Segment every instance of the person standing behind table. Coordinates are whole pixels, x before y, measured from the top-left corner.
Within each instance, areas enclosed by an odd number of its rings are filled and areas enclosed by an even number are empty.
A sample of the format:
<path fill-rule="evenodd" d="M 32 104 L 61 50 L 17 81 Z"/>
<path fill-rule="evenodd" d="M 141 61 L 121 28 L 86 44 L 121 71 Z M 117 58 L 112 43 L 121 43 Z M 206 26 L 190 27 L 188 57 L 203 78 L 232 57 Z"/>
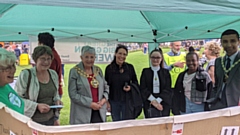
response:
<path fill-rule="evenodd" d="M 137 77 L 133 66 L 125 61 L 128 54 L 128 50 L 127 50 L 126 46 L 122 45 L 119 44 L 116 49 L 115 52 L 113 61 L 106 67 L 105 72 L 105 78 L 110 88 L 110 92 L 109 101 L 110 105 L 108 105 L 108 107 L 111 112 L 112 120 L 114 121 L 118 121 L 130 119 L 134 119 L 133 115 L 126 113 L 130 110 L 125 110 L 128 105 L 126 102 L 127 100 L 127 95 L 130 90 L 131 90 L 130 83 L 130 82 L 134 83 L 138 85 Z"/>
<path fill-rule="evenodd" d="M 214 85 L 215 82 L 214 75 L 215 64 L 214 66 L 215 62 L 215 59 L 220 56 L 220 53 L 221 49 L 219 45 L 215 42 L 208 42 L 205 44 L 205 48 L 204 53 L 206 57 L 208 60 L 208 65 L 206 66 L 206 70 L 210 76 Z"/>
<path fill-rule="evenodd" d="M 58 76 L 59 85 L 58 87 L 58 91 L 60 98 L 61 98 L 63 94 L 62 85 L 62 71 L 61 60 L 59 55 L 55 49 L 54 46 L 55 41 L 54 36 L 47 32 L 43 33 L 39 33 L 38 36 L 38 44 L 41 45 L 45 45 L 51 48 L 52 50 L 54 60 L 53 58 L 50 68 L 51 69 L 57 72 Z M 53 125 L 60 125 L 59 117 L 56 117 L 55 120 L 55 124 Z"/>
<path fill-rule="evenodd" d="M 148 109 L 150 106 L 155 108 L 160 111 L 162 111 L 162 116 L 168 116 L 170 115 L 170 111 L 172 99 L 173 92 L 171 88 L 171 80 L 169 71 L 166 69 L 164 69 L 164 61 L 163 54 L 161 49 L 154 49 L 150 54 L 150 58 L 151 66 L 148 68 L 144 68 L 141 75 L 140 86 L 142 96 L 144 104 L 144 113 L 146 118 L 151 118 L 148 113 Z"/>
<path fill-rule="evenodd" d="M 102 71 L 100 68 L 94 65 L 95 60 L 96 56 L 96 53 L 94 48 L 89 46 L 83 46 L 81 50 L 81 59 L 82 61 L 70 70 L 69 78 L 68 87 L 69 96 L 71 101 L 70 112 L 70 124 L 81 124 L 94 123 L 105 122 L 106 120 L 106 111 L 107 107 L 106 103 L 108 99 L 109 88 L 103 76 Z"/>
<path fill-rule="evenodd" d="M 61 61 L 60 57 L 58 53 L 55 49 L 54 45 L 55 41 L 54 36 L 47 32 L 43 33 L 39 33 L 38 36 L 38 44 L 41 45 L 45 45 L 51 48 L 52 50 L 53 56 L 54 58 L 51 64 L 50 69 L 55 70 L 57 73 L 59 77 L 59 89 L 58 89 L 60 97 L 62 97 L 63 92 L 62 89 L 61 82 L 62 70 Z"/>
<path fill-rule="evenodd" d="M 185 70 L 185 61 L 186 53 L 180 51 L 181 49 L 181 42 L 179 41 L 175 41 L 177 42 L 173 42 L 170 44 L 171 50 L 171 51 L 167 53 L 164 53 L 164 67 L 170 71 L 172 83 L 171 87 L 174 88 L 176 81 L 177 78 L 179 74 Z"/>
<path fill-rule="evenodd" d="M 24 114 L 24 102 L 12 88 L 9 84 L 10 82 L 11 84 L 14 80 L 14 75 L 16 71 L 15 60 L 16 62 L 16 57 L 14 53 L 9 52 L 6 50 L 2 48 L 0 48 L 0 102 L 1 102 L 11 109 L 19 113 Z"/>
<path fill-rule="evenodd" d="M 38 46 L 34 48 L 34 50 L 32 56 L 36 64 L 36 66 L 32 68 L 29 69 L 29 71 L 25 70 L 22 71 L 18 77 L 14 90 L 18 93 L 18 95 L 24 99 L 25 105 L 25 115 L 31 118 L 36 122 L 40 124 L 53 126 L 54 125 L 54 121 L 55 115 L 54 110 L 50 108 L 50 106 L 55 105 L 62 105 L 62 103 L 58 94 L 58 77 L 57 73 L 53 70 L 49 69 L 50 66 L 53 59 L 52 49 L 46 46 Z M 26 87 L 29 85 L 29 88 Z"/>
<path fill-rule="evenodd" d="M 195 113 L 198 112 L 202 112 L 208 109 L 207 107 L 206 109 L 206 101 L 209 97 L 209 93 L 211 93 L 212 85 L 211 79 L 208 73 L 204 70 L 199 67 L 199 58 L 198 54 L 194 52 L 194 48 L 193 47 L 189 47 L 189 52 L 186 56 L 186 64 L 188 68 L 188 69 L 181 73 L 179 75 L 176 82 L 174 90 L 173 103 L 172 111 L 174 115 L 185 114 Z"/>
<path fill-rule="evenodd" d="M 209 99 L 210 106 L 210 110 L 213 110 L 225 108 L 239 105 L 240 97 L 240 89 L 239 91 L 240 85 L 240 53 L 238 49 L 239 43 L 239 33 L 235 30 L 231 29 L 227 29 L 229 30 L 224 31 L 221 36 L 221 44 L 226 53 L 226 55 L 222 57 L 217 58 L 215 61 L 215 69 L 214 71 L 215 85 L 213 93 L 213 97 L 210 101 Z"/>

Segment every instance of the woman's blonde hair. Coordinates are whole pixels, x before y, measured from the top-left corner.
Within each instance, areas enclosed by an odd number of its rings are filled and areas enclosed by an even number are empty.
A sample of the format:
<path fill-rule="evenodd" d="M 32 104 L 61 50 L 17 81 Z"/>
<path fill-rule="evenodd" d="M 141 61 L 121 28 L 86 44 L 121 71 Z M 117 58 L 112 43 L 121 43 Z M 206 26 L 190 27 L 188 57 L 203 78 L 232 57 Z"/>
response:
<path fill-rule="evenodd" d="M 0 48 L 0 66 L 4 68 L 8 67 L 9 66 L 14 64 L 14 62 L 15 64 L 17 59 L 14 53 L 12 52 L 10 52 L 2 48 Z"/>
<path fill-rule="evenodd" d="M 221 48 L 219 44 L 215 42 L 207 42 L 205 45 L 205 49 L 206 47 L 209 51 L 209 53 L 212 57 L 213 56 L 219 57 L 220 55 Z"/>

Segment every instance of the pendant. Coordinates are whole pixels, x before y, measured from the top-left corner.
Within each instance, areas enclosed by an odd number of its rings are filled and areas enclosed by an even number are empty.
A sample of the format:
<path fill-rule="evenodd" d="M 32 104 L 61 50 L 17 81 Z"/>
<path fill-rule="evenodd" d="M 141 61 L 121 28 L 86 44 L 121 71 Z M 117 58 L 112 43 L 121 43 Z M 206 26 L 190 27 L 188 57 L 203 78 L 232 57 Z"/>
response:
<path fill-rule="evenodd" d="M 225 74 L 224 81 L 224 83 L 226 83 L 228 78 L 228 76 L 229 75 Z"/>
<path fill-rule="evenodd" d="M 91 86 L 94 88 L 98 88 L 99 82 L 94 78 L 92 78 L 91 82 Z"/>
<path fill-rule="evenodd" d="M 121 73 L 125 72 L 124 71 L 124 69 L 122 68 L 118 71 Z"/>

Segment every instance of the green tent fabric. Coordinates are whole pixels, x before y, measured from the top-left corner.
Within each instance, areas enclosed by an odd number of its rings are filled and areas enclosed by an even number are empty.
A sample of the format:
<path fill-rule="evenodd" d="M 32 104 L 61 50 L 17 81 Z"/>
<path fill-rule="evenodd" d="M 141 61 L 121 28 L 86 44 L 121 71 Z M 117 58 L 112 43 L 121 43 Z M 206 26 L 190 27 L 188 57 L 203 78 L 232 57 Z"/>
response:
<path fill-rule="evenodd" d="M 238 16 L 240 13 L 240 2 L 236 0 L 223 0 L 208 2 L 204 0 L 181 0 L 183 1 L 173 0 L 171 2 L 160 0 L 135 0 L 137 1 L 130 0 L 114 1 L 104 0 L 100 1 L 94 0 L 89 1 L 77 0 L 61 1 L 63 0 L 40 0 L 36 1 L 22 0 L 0 0 L 0 41 L 23 41 L 28 40 L 29 36 L 37 36 L 39 32 L 51 32 L 56 38 L 61 39 L 76 38 L 80 41 L 90 40 L 109 41 L 132 42 L 163 42 L 179 40 L 215 38 L 219 38 L 221 33 L 227 29 L 237 29 L 240 33 L 240 17 Z"/>

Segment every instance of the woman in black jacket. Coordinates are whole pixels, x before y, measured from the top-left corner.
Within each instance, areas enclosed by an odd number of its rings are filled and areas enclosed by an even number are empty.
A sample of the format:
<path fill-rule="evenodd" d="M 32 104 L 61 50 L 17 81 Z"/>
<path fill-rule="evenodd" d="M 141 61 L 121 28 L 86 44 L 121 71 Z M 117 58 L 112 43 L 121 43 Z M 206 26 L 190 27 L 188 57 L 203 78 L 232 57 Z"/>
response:
<path fill-rule="evenodd" d="M 164 69 L 164 63 L 163 54 L 161 49 L 154 49 L 150 54 L 151 65 L 149 68 L 145 68 L 143 69 L 140 81 L 140 89 L 141 91 L 144 108 L 144 113 L 146 118 L 156 117 L 165 116 L 169 116 L 170 114 L 171 102 L 172 98 L 171 79 L 169 71 L 166 69 Z M 151 113 L 153 113 L 159 111 L 160 115 L 156 115 L 154 116 L 150 114 L 150 112 L 155 109 L 155 111 Z"/>
<path fill-rule="evenodd" d="M 118 121 L 130 119 L 134 119 L 135 118 L 132 114 L 132 112 L 130 115 L 131 110 L 129 110 L 129 105 L 128 100 L 129 102 L 132 98 L 131 93 L 131 89 L 132 89 L 130 85 L 132 83 L 138 84 L 137 78 L 133 65 L 125 62 L 126 58 L 128 54 L 128 51 L 125 45 L 118 45 L 115 51 L 114 60 L 106 67 L 105 74 L 105 78 L 110 88 L 109 92 L 109 101 L 111 108 L 111 114 L 113 121 Z"/>

